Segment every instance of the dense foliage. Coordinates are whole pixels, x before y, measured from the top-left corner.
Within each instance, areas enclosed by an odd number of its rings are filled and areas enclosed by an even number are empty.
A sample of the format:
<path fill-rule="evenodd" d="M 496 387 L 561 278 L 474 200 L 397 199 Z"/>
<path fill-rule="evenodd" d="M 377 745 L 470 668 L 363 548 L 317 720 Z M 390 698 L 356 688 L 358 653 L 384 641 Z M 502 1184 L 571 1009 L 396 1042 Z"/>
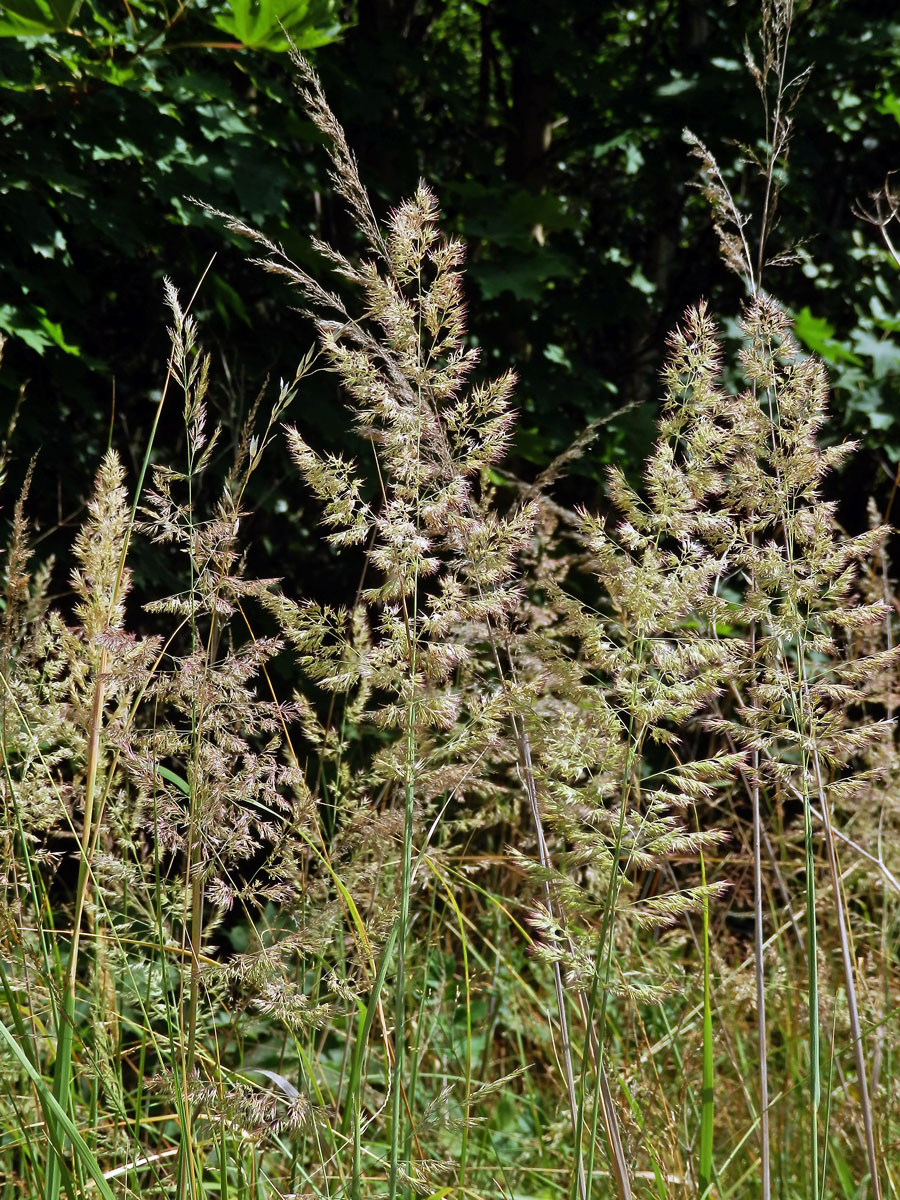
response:
<path fill-rule="evenodd" d="M 756 88 L 744 64 L 744 41 L 758 58 L 758 13 L 752 4 L 643 3 L 624 8 L 577 0 L 558 9 L 539 0 L 365 0 L 343 7 L 328 0 L 212 0 L 186 5 L 98 0 L 82 4 L 22 0 L 0 6 L 3 71 L 0 326 L 12 335 L 2 385 L 7 406 L 27 379 L 35 403 L 22 413 L 20 463 L 43 445 L 37 476 L 43 526 L 68 518 L 82 501 L 107 434 L 131 457 L 140 456 L 166 351 L 160 314 L 162 276 L 168 271 L 187 295 L 203 280 L 195 306 L 219 362 L 215 409 L 233 429 L 266 375 L 289 375 L 310 335 L 186 197 L 241 213 L 311 268 L 310 234 L 352 245 L 352 229 L 334 204 L 315 146 L 320 137 L 298 106 L 278 19 L 301 48 L 318 45 L 320 70 L 382 212 L 422 176 L 438 188 L 451 226 L 468 245 L 467 304 L 487 361 L 521 373 L 518 473 L 529 476 L 593 419 L 634 402 L 575 472 L 588 477 L 572 494 L 590 497 L 603 460 L 638 462 L 655 413 L 661 341 L 685 307 L 703 297 L 734 312 L 741 292 L 722 266 L 682 131 L 687 126 L 716 156 L 740 204 L 759 215 L 763 186 L 739 145 L 758 151 L 766 134 Z M 853 213 L 891 168 L 900 110 L 895 76 L 900 30 L 877 4 L 799 4 L 791 37 L 790 74 L 810 73 L 793 116 L 797 127 L 771 251 L 797 250 L 799 261 L 770 275 L 768 285 L 797 319 L 797 336 L 830 364 L 838 423 L 868 446 L 860 470 L 890 486 L 885 463 L 900 447 L 894 268 L 875 231 Z M 292 519 L 269 511 L 259 531 L 297 563 L 311 551 L 300 494 L 289 491 Z M 322 444 L 344 444 L 341 403 L 323 381 L 307 398 Z M 177 444 L 178 430 L 163 418 L 161 453 Z"/>

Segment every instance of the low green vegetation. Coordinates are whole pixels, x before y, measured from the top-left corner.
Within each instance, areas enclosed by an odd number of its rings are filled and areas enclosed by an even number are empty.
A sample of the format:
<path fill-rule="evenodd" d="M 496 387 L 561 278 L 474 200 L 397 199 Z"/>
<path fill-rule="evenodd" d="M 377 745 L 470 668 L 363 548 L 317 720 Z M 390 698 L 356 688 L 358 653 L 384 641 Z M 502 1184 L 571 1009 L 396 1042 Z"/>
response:
<path fill-rule="evenodd" d="M 291 285 L 318 338 L 290 379 L 264 389 L 234 439 L 211 420 L 207 402 L 214 369 L 189 302 L 167 281 L 171 353 L 145 452 L 131 478 L 115 448 L 106 450 L 66 565 L 41 560 L 29 527 L 30 473 L 11 510 L 0 640 L 0 871 L 0 1199 L 280 1200 L 671 1197 L 889 1198 L 900 1186 L 898 1032 L 900 853 L 896 600 L 885 523 L 847 535 L 826 489 L 853 446 L 828 436 L 826 367 L 798 346 L 788 314 L 764 289 L 793 88 L 785 69 L 791 10 L 772 8 L 757 72 L 769 119 L 762 226 L 755 241 L 712 154 L 693 139 L 724 257 L 746 284 L 738 353 L 731 359 L 707 304 L 691 306 L 661 351 L 662 407 L 640 478 L 609 469 L 606 512 L 566 508 L 553 484 L 604 430 L 598 422 L 529 485 L 507 471 L 516 418 L 514 373 L 486 371 L 466 327 L 463 242 L 441 232 L 436 196 L 424 182 L 381 223 L 314 70 L 293 52 L 305 111 L 330 151 L 333 183 L 363 247 L 354 259 L 317 240 L 318 274 L 241 217 L 207 214 L 256 247 L 258 265 Z M 352 584 L 341 604 L 292 590 L 276 555 L 265 577 L 248 569 L 254 490 L 280 441 L 321 518 L 322 556 L 343 561 Z M 324 372 L 339 383 L 356 456 L 321 451 L 304 412 L 304 390 Z M 182 460 L 155 460 L 153 431 L 176 415 L 182 428 Z M 147 577 L 178 581 L 136 604 L 136 560 Z"/>

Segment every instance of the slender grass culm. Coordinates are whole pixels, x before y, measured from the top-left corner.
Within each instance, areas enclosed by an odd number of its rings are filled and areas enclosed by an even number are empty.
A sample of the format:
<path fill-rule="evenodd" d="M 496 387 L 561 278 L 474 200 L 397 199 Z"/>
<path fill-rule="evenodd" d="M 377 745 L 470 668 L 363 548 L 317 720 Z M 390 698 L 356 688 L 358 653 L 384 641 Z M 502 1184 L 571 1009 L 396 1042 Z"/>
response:
<path fill-rule="evenodd" d="M 746 281 L 752 298 L 743 326 L 747 342 L 742 361 L 749 387 L 736 407 L 741 443 L 733 492 L 734 518 L 741 532 L 732 545 L 733 562 L 742 564 L 748 586 L 745 611 L 750 640 L 746 687 L 749 695 L 762 697 L 758 706 L 735 690 L 748 730 L 732 731 L 735 742 L 748 746 L 752 769 L 745 775 L 752 798 L 760 1098 L 761 1183 L 764 1200 L 770 1195 L 768 1049 L 762 932 L 762 797 L 766 777 L 775 796 L 788 778 L 803 805 L 808 1031 L 809 1158 L 808 1180 L 813 1200 L 820 1196 L 819 1111 L 822 1104 L 816 843 L 813 824 L 814 802 L 822 823 L 859 1094 L 861 1126 L 871 1186 L 877 1199 L 882 1193 L 847 916 L 827 795 L 829 788 L 851 792 L 855 786 L 848 764 L 865 758 L 868 739 L 873 745 L 892 735 L 890 724 L 875 719 L 851 734 L 839 732 L 849 706 L 866 698 L 857 685 L 879 669 L 881 655 L 867 657 L 864 668 L 840 659 L 842 648 L 834 630 L 855 631 L 891 620 L 881 602 L 855 608 L 849 601 L 853 580 L 886 532 L 877 528 L 839 544 L 833 508 L 821 498 L 821 479 L 853 449 L 849 444 L 820 451 L 816 438 L 824 421 L 827 384 L 822 364 L 802 357 L 792 339 L 789 320 L 761 289 L 764 270 L 790 260 L 790 255 L 767 257 L 792 133 L 791 115 L 809 72 L 789 77 L 788 54 L 793 18 L 792 0 L 763 4 L 761 64 L 747 57 L 763 103 L 766 128 L 765 152 L 754 158 L 765 185 L 755 258 L 746 233 L 747 225 L 707 148 L 688 136 L 702 165 L 705 193 L 712 209 L 725 261 Z M 831 783 L 828 769 L 842 777 Z M 891 645 L 882 653 L 893 660 Z"/>
<path fill-rule="evenodd" d="M 897 1195 L 900 889 L 895 601 L 884 523 L 847 536 L 824 488 L 853 447 L 822 436 L 828 400 L 824 367 L 796 346 L 789 317 L 763 287 L 796 86 L 787 69 L 791 5 L 766 6 L 762 63 L 753 69 L 766 105 L 762 227 L 756 243 L 710 152 L 693 140 L 726 258 L 747 282 L 740 351 L 730 369 L 709 305 L 697 302 L 660 350 L 660 418 L 639 479 L 610 468 L 602 511 L 568 511 L 551 491 L 561 468 L 597 437 L 596 423 L 531 486 L 500 470 L 514 437 L 513 373 L 487 377 L 465 326 L 463 243 L 440 232 L 437 199 L 425 183 L 380 221 L 312 67 L 294 52 L 301 101 L 330 151 L 333 181 L 357 232 L 358 256 L 313 242 L 337 282 L 327 286 L 244 220 L 208 210 L 261 249 L 259 265 L 297 288 L 317 341 L 266 404 L 264 391 L 236 431 L 215 425 L 216 382 L 189 304 L 167 283 L 171 354 L 155 416 L 176 408 L 184 451 L 178 463 L 154 463 L 151 443 L 133 485 L 115 448 L 104 456 L 68 563 L 37 562 L 27 514 L 32 468 L 9 506 L 0 621 L 0 1200 L 476 1200 L 815 1199 Z M 323 554 L 348 555 L 358 587 L 337 604 L 248 571 L 251 481 L 281 439 L 323 522 Z M 321 452 L 294 399 L 312 371 L 331 371 L 346 400 L 349 456 Z M 0 477 L 16 470 L 9 437 L 0 451 Z"/>

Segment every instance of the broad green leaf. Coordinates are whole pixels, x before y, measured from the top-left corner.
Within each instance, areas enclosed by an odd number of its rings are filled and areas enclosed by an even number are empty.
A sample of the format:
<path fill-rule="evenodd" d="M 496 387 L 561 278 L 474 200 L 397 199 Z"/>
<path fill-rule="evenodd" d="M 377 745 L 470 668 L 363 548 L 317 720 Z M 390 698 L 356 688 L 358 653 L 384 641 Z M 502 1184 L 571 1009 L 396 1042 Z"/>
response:
<path fill-rule="evenodd" d="M 83 0 L 8 0 L 0 5 L 0 36 L 33 36 L 56 32 L 62 32 L 70 28 L 81 7 Z"/>
<path fill-rule="evenodd" d="M 215 25 L 248 48 L 281 51 L 288 49 L 289 43 L 285 33 L 299 49 L 309 49 L 332 42 L 341 31 L 334 0 L 228 0 L 228 11 L 215 16 Z"/>
<path fill-rule="evenodd" d="M 64 336 L 61 324 L 50 319 L 44 309 L 33 305 L 31 312 L 26 314 L 12 305 L 0 305 L 0 330 L 23 341 L 27 345 L 41 355 L 53 345 L 67 353 L 78 357 L 81 352 L 80 348 L 67 342 Z"/>
<path fill-rule="evenodd" d="M 853 335 L 853 345 L 860 355 L 871 360 L 873 379 L 878 380 L 884 379 L 887 375 L 900 371 L 900 348 L 897 343 L 886 337 L 879 337 L 865 330 L 857 330 Z"/>
<path fill-rule="evenodd" d="M 877 109 L 877 111 L 885 115 L 892 115 L 900 125 L 900 97 L 891 93 L 885 93 L 882 97 Z"/>
<path fill-rule="evenodd" d="M 797 315 L 795 321 L 795 331 L 797 338 L 809 349 L 831 363 L 849 362 L 861 366 L 861 360 L 853 353 L 848 344 L 834 338 L 834 328 L 826 319 L 814 317 L 809 308 L 804 306 Z"/>

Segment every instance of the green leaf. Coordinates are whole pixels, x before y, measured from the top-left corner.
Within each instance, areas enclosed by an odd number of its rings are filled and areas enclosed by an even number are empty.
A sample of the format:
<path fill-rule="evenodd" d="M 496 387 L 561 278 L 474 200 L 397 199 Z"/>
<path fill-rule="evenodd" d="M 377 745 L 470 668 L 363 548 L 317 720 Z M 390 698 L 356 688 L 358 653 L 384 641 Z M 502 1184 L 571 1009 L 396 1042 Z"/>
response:
<path fill-rule="evenodd" d="M 894 342 L 887 338 L 880 338 L 864 330 L 859 330 L 854 333 L 852 340 L 855 348 L 859 354 L 871 360 L 872 368 L 872 374 L 875 380 L 882 380 L 888 375 L 900 371 L 900 347 Z"/>
<path fill-rule="evenodd" d="M 564 368 L 569 372 L 573 371 L 571 361 L 567 356 L 564 349 L 556 344 L 550 343 L 544 347 L 544 357 L 549 361 Z"/>
<path fill-rule="evenodd" d="M 856 356 L 850 348 L 848 343 L 842 342 L 834 338 L 834 328 L 827 320 L 813 316 L 809 307 L 803 307 L 795 318 L 795 332 L 800 341 L 811 351 L 830 363 L 848 362 L 861 366 L 861 359 Z"/>
<path fill-rule="evenodd" d="M 236 315 L 241 322 L 248 327 L 252 327 L 252 322 L 240 294 L 223 278 L 217 274 L 210 273 L 209 280 L 214 296 L 215 307 L 226 323 L 230 325 L 232 316 Z"/>
<path fill-rule="evenodd" d="M 116 1199 L 94 1156 L 69 1116 L 53 1095 L 43 1079 L 17 1041 L 4 1024 L 0 1023 L 0 1037 L 33 1084 L 48 1124 L 61 1129 L 71 1142 L 76 1155 L 87 1173 L 94 1182 L 104 1200 Z"/>
<path fill-rule="evenodd" d="M 311 49 L 334 41 L 341 31 L 334 0 L 228 0 L 228 11 L 217 15 L 213 24 L 248 48 L 282 52 L 288 49 L 289 43 L 285 33 L 299 49 Z"/>
<path fill-rule="evenodd" d="M 0 4 L 0 36 L 15 37 L 27 37 L 56 32 L 63 32 L 70 28 L 84 0 L 7 0 Z"/>
<path fill-rule="evenodd" d="M 51 344 L 55 345 L 68 354 L 77 356 L 81 353 L 79 347 L 69 344 L 64 337 L 61 324 L 50 320 L 42 309 L 37 309 L 39 326 L 47 335 Z"/>
<path fill-rule="evenodd" d="M 493 299 L 508 290 L 517 300 L 538 301 L 544 297 L 553 278 L 564 278 L 574 275 L 574 265 L 566 255 L 549 250 L 536 248 L 531 254 L 506 254 L 502 265 L 485 262 L 474 263 L 470 270 L 470 276 L 477 284 L 484 299 Z"/>
<path fill-rule="evenodd" d="M 676 73 L 674 78 L 669 82 L 660 86 L 656 90 L 657 96 L 664 98 L 669 98 L 677 96 L 695 87 L 697 82 L 696 79 L 685 79 Z"/>
<path fill-rule="evenodd" d="M 33 306 L 30 313 L 26 314 L 12 305 L 0 305 L 0 329 L 13 337 L 19 338 L 32 349 L 42 356 L 51 346 L 55 346 L 67 353 L 76 357 L 81 355 L 80 348 L 67 342 L 64 336 L 61 324 L 50 319 L 44 309 L 38 306 Z"/>
<path fill-rule="evenodd" d="M 877 108 L 878 112 L 885 115 L 892 115 L 900 125 L 900 97 L 890 93 L 886 93 L 882 96 Z"/>
<path fill-rule="evenodd" d="M 185 779 L 168 768 L 160 765 L 156 765 L 156 771 L 162 778 L 176 786 L 185 796 L 190 796 L 190 788 L 188 783 Z"/>

